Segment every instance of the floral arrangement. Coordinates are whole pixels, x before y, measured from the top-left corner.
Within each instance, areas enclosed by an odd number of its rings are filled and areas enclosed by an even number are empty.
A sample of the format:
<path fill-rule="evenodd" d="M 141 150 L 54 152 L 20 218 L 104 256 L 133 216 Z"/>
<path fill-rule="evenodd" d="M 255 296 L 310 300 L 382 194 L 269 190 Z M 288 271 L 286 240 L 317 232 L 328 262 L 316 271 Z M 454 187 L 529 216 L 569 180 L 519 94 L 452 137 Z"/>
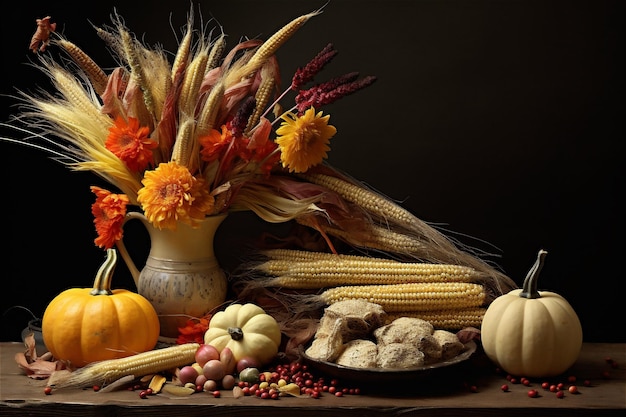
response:
<path fill-rule="evenodd" d="M 309 62 L 296 70 L 287 89 L 280 88 L 280 73 L 276 52 L 309 20 L 319 14 L 319 10 L 293 19 L 266 40 L 243 40 L 226 53 L 225 35 L 195 37 L 192 14 L 171 64 L 161 49 L 146 47 L 133 36 L 116 15 L 113 27 L 95 28 L 122 65 L 107 74 L 81 48 L 57 34 L 50 18 L 40 19 L 31 49 L 37 52 L 58 93 L 39 96 L 23 95 L 26 111 L 17 117 L 27 128 L 13 127 L 29 135 L 22 140 L 1 138 L 46 150 L 72 169 L 95 172 L 117 190 L 91 186 L 96 198 L 92 208 L 97 234 L 95 245 L 107 249 L 121 242 L 126 212 L 135 206 L 157 228 L 175 229 L 181 222 L 193 226 L 208 216 L 247 209 L 269 223 L 295 222 L 293 237 L 276 244 L 285 248 L 294 243 L 316 252 L 358 253 L 356 274 L 361 276 L 366 265 L 385 257 L 403 263 L 416 262 L 469 266 L 477 274 L 471 279 L 485 286 L 484 301 L 517 287 L 512 279 L 461 246 L 395 202 L 325 162 L 331 138 L 338 132 L 321 108 L 372 84 L 377 78 L 351 73 L 321 82 L 313 80 L 337 54 L 332 44 L 325 45 Z M 293 311 L 310 310 L 311 305 L 298 299 L 291 304 L 270 279 L 256 279 L 259 273 L 256 265 L 242 265 L 243 274 L 234 276 L 233 287 L 238 299 L 249 301 L 279 299 L 275 306 L 265 305 L 266 310 L 275 307 L 287 316 L 283 323 L 294 322 L 290 335 L 300 333 Z M 72 58 L 73 65 L 63 66 L 41 53 L 50 44 L 58 46 Z M 281 104 L 291 92 L 293 103 L 285 111 Z M 305 263 L 304 269 L 318 272 L 320 267 Z M 329 262 L 333 269 L 340 258 L 334 257 Z M 196 337 L 194 327 L 184 337 Z M 318 299 L 311 301 L 319 312 Z"/>
<path fill-rule="evenodd" d="M 280 281 L 283 269 L 243 263 L 230 285 L 239 301 L 257 303 L 279 320 L 290 351 L 313 336 L 323 306 L 332 302 L 333 290 L 343 291 L 342 286 L 362 284 L 363 298 L 371 299 L 370 294 L 394 294 L 404 302 L 430 300 L 436 290 L 401 286 L 364 278 L 366 274 L 399 276 L 398 270 L 409 271 L 414 281 L 417 268 L 427 272 L 441 295 L 438 302 L 460 297 L 462 304 L 419 306 L 444 325 L 461 326 L 479 324 L 487 306 L 494 297 L 516 287 L 514 281 L 475 255 L 395 202 L 325 162 L 331 138 L 338 132 L 321 108 L 372 84 L 377 78 L 352 72 L 320 83 L 314 79 L 338 53 L 330 43 L 295 71 L 287 88 L 282 90 L 277 51 L 309 20 L 319 14 L 319 10 L 293 19 L 266 40 L 244 39 L 227 52 L 225 36 L 194 30 L 192 12 L 171 64 L 161 48 L 145 46 L 132 35 L 116 14 L 111 27 L 95 28 L 120 65 L 107 73 L 77 45 L 57 34 L 50 17 L 40 19 L 30 47 L 40 58 L 43 68 L 52 80 L 57 94 L 21 95 L 25 110 L 8 126 L 27 135 L 22 139 L 1 138 L 44 150 L 73 170 L 93 172 L 109 183 L 110 187 L 91 186 L 96 199 L 91 208 L 97 233 L 95 244 L 105 250 L 122 243 L 123 225 L 129 210 L 140 210 L 157 229 L 176 229 L 180 223 L 194 226 L 208 216 L 248 209 L 270 224 L 294 221 L 293 235 L 274 246 L 307 246 L 306 256 L 298 250 L 274 253 L 261 246 L 257 254 L 280 265 L 286 258 L 293 274 L 306 279 L 308 286 Z M 181 328 L 178 341 L 200 341 L 208 319 L 200 316 Z M 58 63 L 44 53 L 49 45 L 57 46 L 72 59 Z M 325 272 L 337 281 L 313 286 Z M 398 310 L 400 302 L 389 310 L 406 316 L 415 312 Z M 423 264 L 443 264 L 440 273 Z M 295 98 L 285 111 L 283 104 L 291 94 Z M 457 266 L 468 267 L 452 277 Z M 398 269 L 382 274 L 382 267 Z M 329 285 L 331 292 L 317 293 Z"/>
<path fill-rule="evenodd" d="M 226 54 L 226 40 L 223 34 L 213 39 L 202 33 L 196 39 L 192 13 L 172 64 L 162 50 L 143 46 L 115 15 L 113 26 L 95 29 L 121 64 L 108 74 L 79 47 L 56 33 L 49 17 L 37 20 L 38 28 L 30 47 L 40 58 L 58 93 L 37 97 L 24 94 L 27 110 L 17 119 L 39 130 L 21 143 L 45 149 L 73 170 L 93 171 L 118 190 L 91 186 L 96 199 L 92 207 L 97 235 L 95 242 L 100 248 L 111 248 L 122 236 L 122 225 L 129 205 L 138 207 L 155 227 L 175 229 L 180 222 L 192 225 L 207 216 L 234 210 L 253 210 L 268 222 L 283 222 L 315 208 L 313 197 L 303 197 L 289 191 L 296 182 L 296 176 L 321 163 L 327 156 L 329 141 L 337 131 L 320 108 L 371 84 L 376 79 L 353 73 L 305 88 L 337 54 L 332 44 L 327 45 L 307 64 L 297 70 L 286 90 L 280 91 L 280 75 L 276 51 L 319 10 L 292 20 L 264 42 L 256 39 L 242 41 Z M 69 55 L 75 65 L 62 65 L 41 54 L 49 44 L 57 45 Z M 280 103 L 291 91 L 296 99 L 288 110 L 283 110 Z"/>

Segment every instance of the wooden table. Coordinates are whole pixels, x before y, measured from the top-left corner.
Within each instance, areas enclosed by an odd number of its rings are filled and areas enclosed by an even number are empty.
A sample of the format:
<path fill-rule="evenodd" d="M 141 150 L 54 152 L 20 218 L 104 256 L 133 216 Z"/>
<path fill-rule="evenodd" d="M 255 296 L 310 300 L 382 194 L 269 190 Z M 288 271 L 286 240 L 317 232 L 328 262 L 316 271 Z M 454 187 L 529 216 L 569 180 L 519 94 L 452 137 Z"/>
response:
<path fill-rule="evenodd" d="M 369 389 L 365 394 L 336 397 L 327 393 L 318 399 L 308 398 L 282 397 L 277 400 L 264 400 L 253 396 L 234 398 L 231 392 L 224 391 L 221 398 L 215 398 L 206 393 L 197 393 L 187 397 L 169 398 L 161 394 L 141 399 L 136 391 L 95 392 L 91 390 L 60 390 L 46 396 L 43 391 L 45 381 L 30 379 L 23 374 L 14 361 L 14 355 L 23 349 L 22 343 L 0 343 L 0 416 L 84 416 L 186 416 L 295 416 L 299 417 L 314 416 L 418 416 L 435 415 L 439 417 L 454 416 L 594 416 L 626 416 L 626 344 L 606 343 L 586 343 L 577 362 L 563 379 L 570 375 L 576 375 L 579 394 L 567 394 L 560 400 L 553 392 L 542 390 L 540 380 L 532 381 L 532 387 L 509 383 L 479 350 L 453 374 L 412 385 L 407 383 L 403 392 L 388 386 L 379 386 L 371 382 L 363 382 Z M 530 399 L 526 393 L 532 388 L 539 389 L 540 397 Z M 612 358 L 617 364 L 617 368 L 612 368 L 605 358 Z M 500 387 L 505 383 L 509 384 L 510 392 L 503 392 Z M 591 386 L 583 386 L 583 379 L 591 380 Z"/>

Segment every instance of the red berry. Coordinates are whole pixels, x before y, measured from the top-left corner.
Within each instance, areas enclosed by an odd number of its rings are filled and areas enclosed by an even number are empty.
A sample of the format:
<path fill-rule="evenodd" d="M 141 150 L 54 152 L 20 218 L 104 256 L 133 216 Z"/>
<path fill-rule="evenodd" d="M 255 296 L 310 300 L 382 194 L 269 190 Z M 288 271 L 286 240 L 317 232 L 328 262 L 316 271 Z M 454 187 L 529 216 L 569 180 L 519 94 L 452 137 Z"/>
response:
<path fill-rule="evenodd" d="M 556 385 L 550 385 L 549 391 L 550 390 L 552 392 L 558 392 L 559 390 Z"/>
<path fill-rule="evenodd" d="M 146 390 L 141 390 L 139 394 L 139 397 L 142 399 L 146 399 L 148 396 L 148 394 Z"/>
<path fill-rule="evenodd" d="M 573 385 L 569 386 L 568 390 L 571 394 L 575 394 L 578 393 L 578 390 L 576 385 Z"/>
<path fill-rule="evenodd" d="M 541 384 L 542 388 L 548 390 L 550 387 L 550 383 L 546 381 Z"/>
<path fill-rule="evenodd" d="M 559 391 L 556 393 L 556 397 L 560 399 L 565 397 L 563 396 L 565 396 L 564 391 Z"/>
<path fill-rule="evenodd" d="M 585 380 L 583 383 L 583 385 L 587 387 L 591 386 L 591 381 L 589 380 Z"/>
<path fill-rule="evenodd" d="M 47 385 L 44 389 L 44 394 L 47 395 L 51 395 L 52 393 L 52 388 L 48 386 Z"/>
<path fill-rule="evenodd" d="M 95 385 L 92 387 L 94 392 L 98 392 L 100 390 L 100 386 L 96 385 Z"/>
<path fill-rule="evenodd" d="M 214 392 L 213 390 L 213 394 L 212 392 L 214 398 L 219 398 L 221 396 L 221 392 L 219 390 L 215 390 Z"/>
<path fill-rule="evenodd" d="M 509 390 L 509 386 L 507 384 L 503 384 L 501 387 L 501 389 L 503 392 L 507 392 Z"/>
<path fill-rule="evenodd" d="M 576 378 L 577 380 L 576 376 L 572 376 L 574 375 L 568 377 L 568 382 L 572 383 L 576 382 Z"/>
<path fill-rule="evenodd" d="M 531 399 L 532 398 L 538 397 L 538 391 L 534 389 L 528 391 L 528 395 Z"/>

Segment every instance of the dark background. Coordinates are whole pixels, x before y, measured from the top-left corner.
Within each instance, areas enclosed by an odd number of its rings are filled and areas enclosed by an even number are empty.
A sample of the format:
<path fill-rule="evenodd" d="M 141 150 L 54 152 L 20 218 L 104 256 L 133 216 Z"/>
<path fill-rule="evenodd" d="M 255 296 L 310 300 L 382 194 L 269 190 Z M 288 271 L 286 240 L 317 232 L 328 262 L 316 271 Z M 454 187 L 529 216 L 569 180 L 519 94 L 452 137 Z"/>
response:
<path fill-rule="evenodd" d="M 375 85 L 325 108 L 339 132 L 332 141 L 329 162 L 398 201 L 422 219 L 439 226 L 464 243 L 493 253 L 491 260 L 520 285 L 541 247 L 549 251 L 539 288 L 556 292 L 568 299 L 582 320 L 585 341 L 626 342 L 623 320 L 624 288 L 624 89 L 624 1 L 366 1 L 331 0 L 320 15 L 309 21 L 277 54 L 286 86 L 293 72 L 331 41 L 340 53 L 319 77 L 320 81 L 352 70 L 379 77 Z M 17 340 L 30 315 L 21 306 L 40 318 L 48 302 L 66 287 L 89 287 L 104 255 L 92 242 L 95 236 L 90 209 L 93 198 L 88 186 L 100 181 L 93 174 L 71 172 L 40 152 L 1 142 L 3 212 L 2 287 L 0 298 L 1 340 Z M 61 32 L 107 69 L 115 64 L 90 25 L 110 24 L 110 14 L 116 9 L 131 30 L 148 44 L 161 43 L 166 51 L 175 51 L 190 6 L 190 2 L 128 1 L 85 2 L 81 7 L 60 2 L 9 2 L 3 6 L 0 108 L 3 121 L 17 111 L 10 95 L 19 89 L 49 88 L 46 79 L 28 63 L 36 61 L 28 46 L 37 19 L 50 14 Z M 273 1 L 193 1 L 198 23 L 200 9 L 206 26 L 213 16 L 229 36 L 229 48 L 243 36 L 267 38 L 289 20 L 325 5 L 324 1 Z M 237 258 L 237 251 L 219 241 L 231 242 L 246 220 L 262 228 L 254 218 L 237 214 L 229 216 L 218 235 L 218 257 Z M 135 289 L 124 264 L 116 270 L 115 287 Z"/>

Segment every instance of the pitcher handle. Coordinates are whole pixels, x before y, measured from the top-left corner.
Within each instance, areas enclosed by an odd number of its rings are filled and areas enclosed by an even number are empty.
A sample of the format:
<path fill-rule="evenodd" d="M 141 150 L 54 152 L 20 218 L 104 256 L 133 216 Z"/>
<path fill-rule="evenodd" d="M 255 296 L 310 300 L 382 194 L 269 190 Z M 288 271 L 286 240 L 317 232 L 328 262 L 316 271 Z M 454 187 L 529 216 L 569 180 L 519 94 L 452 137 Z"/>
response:
<path fill-rule="evenodd" d="M 139 271 L 127 250 L 122 238 L 116 242 L 117 249 L 125 262 L 138 289 L 138 286 L 140 271 Z M 143 221 L 144 220 L 143 215 L 137 212 L 128 212 L 125 217 L 122 227 L 130 220 L 135 219 Z"/>

